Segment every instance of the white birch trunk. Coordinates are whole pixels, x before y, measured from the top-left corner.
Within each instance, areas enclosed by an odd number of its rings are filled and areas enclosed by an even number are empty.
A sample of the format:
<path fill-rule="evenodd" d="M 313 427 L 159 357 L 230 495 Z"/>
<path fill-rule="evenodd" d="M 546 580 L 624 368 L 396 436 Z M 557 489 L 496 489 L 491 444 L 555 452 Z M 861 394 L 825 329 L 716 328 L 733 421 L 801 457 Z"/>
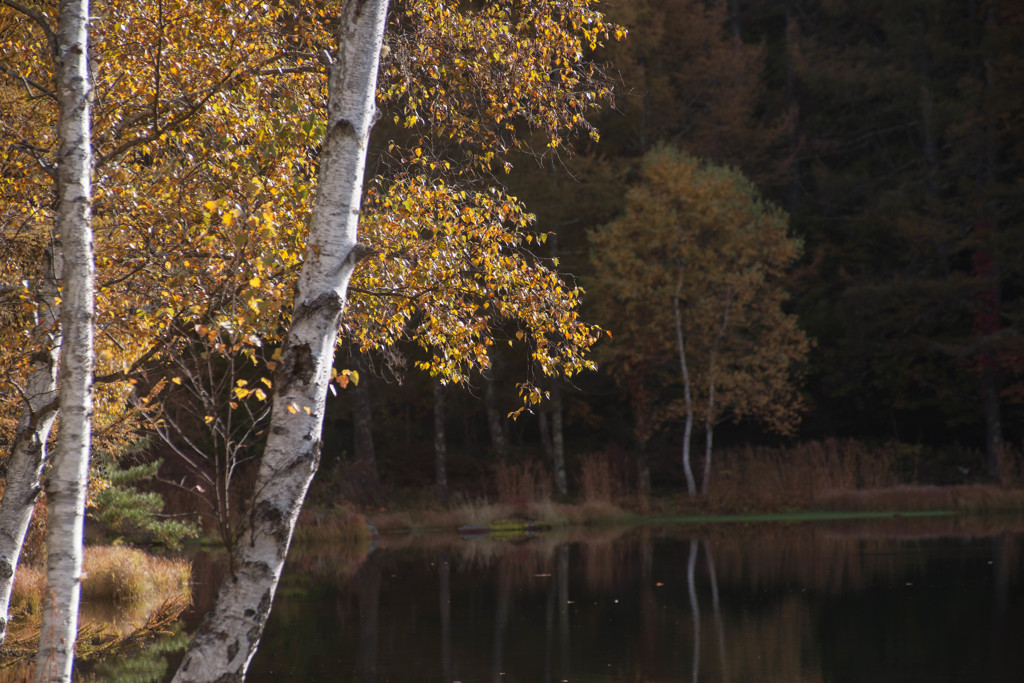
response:
<path fill-rule="evenodd" d="M 387 11 L 387 0 L 346 0 L 341 9 L 338 55 L 330 73 L 327 130 L 320 162 L 318 191 L 312 218 L 305 263 L 299 279 L 292 321 L 274 381 L 274 403 L 268 440 L 259 471 L 252 505 L 232 557 L 233 570 L 222 583 L 214 608 L 200 626 L 173 681 L 242 681 L 265 625 L 301 506 L 319 461 L 323 412 L 332 366 L 338 328 L 350 275 L 365 250 L 356 242 L 358 218 L 369 131 L 374 117 L 376 81 Z"/>
<path fill-rule="evenodd" d="M 689 495 L 696 495 L 696 486 L 691 463 L 691 440 L 694 418 L 693 402 L 689 372 L 685 350 L 680 299 L 682 284 L 682 276 L 680 273 L 674 303 L 674 307 L 677 337 L 677 342 L 680 358 L 682 377 L 684 386 L 685 416 L 682 456 L 682 461 Z"/>
<path fill-rule="evenodd" d="M 60 253 L 48 250 L 39 291 L 41 306 L 35 323 L 33 355 L 24 391 L 22 410 L 10 454 L 3 496 L 0 500 L 0 644 L 5 640 L 11 592 L 27 530 L 42 487 L 42 472 L 46 459 L 46 444 L 56 415 L 57 385 L 60 340 L 58 323 L 57 280 L 61 275 Z"/>
<path fill-rule="evenodd" d="M 708 491 L 713 448 L 713 436 L 715 420 L 715 395 L 717 383 L 717 353 L 729 322 L 731 307 L 734 300 L 730 299 L 723 314 L 722 322 L 711 350 L 709 362 L 708 397 L 707 411 L 705 418 L 705 451 L 704 468 L 702 478 L 701 493 L 706 496 Z"/>
<path fill-rule="evenodd" d="M 93 358 L 93 286 L 94 274 L 91 223 L 91 194 L 90 87 L 88 63 L 88 0 L 61 0 L 58 27 L 58 77 L 60 158 L 58 167 L 59 199 L 56 226 L 62 248 L 64 271 L 60 320 L 63 338 L 60 365 L 59 409 L 61 414 L 54 464 L 46 480 L 49 511 L 47 585 L 43 607 L 42 632 L 36 666 L 36 681 L 71 681 L 81 582 L 82 543 L 91 433 Z"/>

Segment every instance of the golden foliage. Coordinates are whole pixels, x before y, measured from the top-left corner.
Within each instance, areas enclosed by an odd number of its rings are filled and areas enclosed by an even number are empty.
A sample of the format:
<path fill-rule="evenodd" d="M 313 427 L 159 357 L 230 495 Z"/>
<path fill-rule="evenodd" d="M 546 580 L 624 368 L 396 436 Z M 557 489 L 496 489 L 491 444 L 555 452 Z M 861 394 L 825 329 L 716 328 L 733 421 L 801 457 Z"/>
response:
<path fill-rule="evenodd" d="M 788 236 L 786 214 L 762 199 L 754 186 L 736 171 L 703 163 L 684 153 L 661 146 L 645 156 L 641 182 L 629 191 L 625 215 L 591 233 L 592 261 L 597 272 L 594 282 L 595 301 L 603 322 L 614 335 L 603 349 L 610 366 L 633 396 L 641 439 L 646 439 L 658 425 L 676 418 L 686 408 L 672 391 L 654 408 L 658 387 L 672 388 L 679 382 L 679 356 L 673 315 L 677 299 L 681 310 L 686 349 L 698 415 L 714 423 L 726 417 L 756 416 L 780 432 L 793 428 L 803 404 L 793 381 L 793 367 L 802 361 L 810 345 L 793 316 L 784 312 L 786 272 L 799 254 L 800 242 Z M 715 405 L 708 401 L 714 386 Z"/>

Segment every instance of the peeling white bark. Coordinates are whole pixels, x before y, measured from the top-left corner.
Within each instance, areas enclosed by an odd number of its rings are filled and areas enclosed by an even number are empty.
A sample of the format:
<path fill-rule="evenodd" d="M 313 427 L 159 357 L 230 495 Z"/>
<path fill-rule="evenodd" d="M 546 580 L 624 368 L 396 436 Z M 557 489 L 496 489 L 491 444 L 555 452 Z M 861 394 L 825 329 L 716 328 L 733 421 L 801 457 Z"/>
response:
<path fill-rule="evenodd" d="M 60 342 L 58 321 L 57 280 L 60 276 L 59 254 L 48 252 L 42 280 L 38 287 L 41 305 L 35 324 L 33 354 L 25 386 L 21 414 L 10 453 L 3 496 L 0 500 L 0 644 L 5 639 L 11 592 L 27 530 L 42 487 L 41 479 L 46 457 L 46 444 L 56 415 L 57 375 Z"/>
<path fill-rule="evenodd" d="M 93 286 L 94 274 L 91 223 L 91 195 L 90 84 L 88 64 L 88 0 L 61 0 L 58 27 L 58 79 L 60 156 L 58 162 L 59 202 L 55 226 L 63 255 L 62 300 L 60 318 L 63 340 L 60 362 L 59 408 L 61 415 L 56 452 L 46 485 L 49 514 L 47 576 L 41 637 L 36 667 L 36 681 L 71 681 L 80 593 L 83 530 L 91 430 L 93 357 Z"/>
<path fill-rule="evenodd" d="M 274 405 L 267 443 L 245 529 L 232 555 L 233 569 L 220 588 L 214 608 L 198 630 L 173 681 L 241 681 L 257 647 L 267 619 L 301 505 L 319 461 L 323 413 L 340 318 L 351 273 L 364 251 L 356 240 L 367 144 L 375 110 L 376 79 L 386 20 L 387 0 L 346 0 L 341 10 L 338 55 L 330 73 L 327 127 L 320 164 L 318 192 L 311 222 L 306 259 L 299 279 L 292 322 L 274 380 Z"/>

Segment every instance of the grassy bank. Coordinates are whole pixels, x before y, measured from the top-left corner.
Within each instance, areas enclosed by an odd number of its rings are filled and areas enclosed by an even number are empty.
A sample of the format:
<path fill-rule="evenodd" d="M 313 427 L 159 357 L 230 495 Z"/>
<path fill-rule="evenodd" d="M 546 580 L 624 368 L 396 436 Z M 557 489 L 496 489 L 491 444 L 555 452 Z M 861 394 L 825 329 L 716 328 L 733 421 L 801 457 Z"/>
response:
<path fill-rule="evenodd" d="M 170 634 L 174 623 L 191 603 L 190 581 L 191 567 L 187 561 L 150 555 L 141 550 L 124 546 L 94 546 L 85 548 L 83 564 L 82 600 L 76 656 L 83 661 L 92 661 L 121 653 L 153 638 Z M 42 619 L 41 613 L 46 580 L 44 567 L 25 565 L 18 568 L 12 593 L 9 633 L 0 651 L 0 661 L 9 680 L 24 680 L 21 676 L 28 675 L 38 642 Z"/>
<path fill-rule="evenodd" d="M 785 448 L 747 447 L 716 451 L 708 495 L 691 496 L 680 490 L 678 480 L 647 495 L 637 491 L 634 464 L 627 454 L 609 452 L 579 455 L 571 468 L 572 496 L 562 500 L 552 493 L 551 472 L 536 458 L 493 464 L 487 481 L 476 481 L 464 489 L 482 492 L 471 495 L 457 492 L 447 504 L 438 504 L 427 489 L 387 491 L 387 504 L 335 507 L 304 513 L 298 539 L 361 537 L 369 534 L 366 520 L 382 533 L 452 530 L 464 525 L 487 526 L 506 520 L 531 520 L 555 527 L 635 522 L 643 520 L 750 519 L 754 516 L 802 514 L 806 518 L 881 517 L 918 512 L 970 515 L 1024 515 L 1024 490 L 1020 475 L 1022 454 L 1007 450 L 1000 483 L 968 480 L 957 467 L 944 469 L 934 455 L 903 444 L 866 445 L 856 440 L 828 439 Z M 672 474 L 659 473 L 655 480 L 672 482 Z M 943 486 L 930 482 L 943 476 L 949 479 Z"/>

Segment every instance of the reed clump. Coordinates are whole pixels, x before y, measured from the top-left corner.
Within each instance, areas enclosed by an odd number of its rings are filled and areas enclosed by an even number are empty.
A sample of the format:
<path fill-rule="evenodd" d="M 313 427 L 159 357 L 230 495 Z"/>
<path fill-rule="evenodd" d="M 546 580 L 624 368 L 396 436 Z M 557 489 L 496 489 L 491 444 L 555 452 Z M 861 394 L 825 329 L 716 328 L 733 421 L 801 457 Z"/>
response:
<path fill-rule="evenodd" d="M 369 545 L 373 531 L 364 515 L 344 507 L 335 506 L 330 508 L 306 508 L 301 512 L 294 536 L 295 543 L 343 543 L 358 546 Z"/>
<path fill-rule="evenodd" d="M 802 443 L 788 448 L 749 446 L 717 452 L 709 493 L 712 508 L 725 511 L 773 510 L 799 508 L 812 508 L 838 491 L 848 492 L 893 487 L 901 484 L 906 455 L 899 444 L 869 445 L 853 439 L 827 439 Z"/>
<path fill-rule="evenodd" d="M 125 546 L 91 546 L 84 549 L 82 592 L 83 601 L 116 601 L 124 605 L 132 605 L 179 595 L 188 602 L 191 598 L 190 587 L 191 565 L 187 560 L 154 556 L 139 549 Z M 29 613 L 38 613 L 41 608 L 45 587 L 45 568 L 24 565 L 18 568 L 12 592 L 12 605 Z"/>
<path fill-rule="evenodd" d="M 607 454 L 601 453 L 582 455 L 580 461 L 580 488 L 582 499 L 588 503 L 610 503 L 616 498 L 624 493 L 622 483 L 626 479 L 616 469 L 615 465 Z"/>
<path fill-rule="evenodd" d="M 532 459 L 519 462 L 500 461 L 494 467 L 494 479 L 499 499 L 504 502 L 519 506 L 529 503 L 551 501 L 551 475 L 547 468 L 538 461 Z"/>

